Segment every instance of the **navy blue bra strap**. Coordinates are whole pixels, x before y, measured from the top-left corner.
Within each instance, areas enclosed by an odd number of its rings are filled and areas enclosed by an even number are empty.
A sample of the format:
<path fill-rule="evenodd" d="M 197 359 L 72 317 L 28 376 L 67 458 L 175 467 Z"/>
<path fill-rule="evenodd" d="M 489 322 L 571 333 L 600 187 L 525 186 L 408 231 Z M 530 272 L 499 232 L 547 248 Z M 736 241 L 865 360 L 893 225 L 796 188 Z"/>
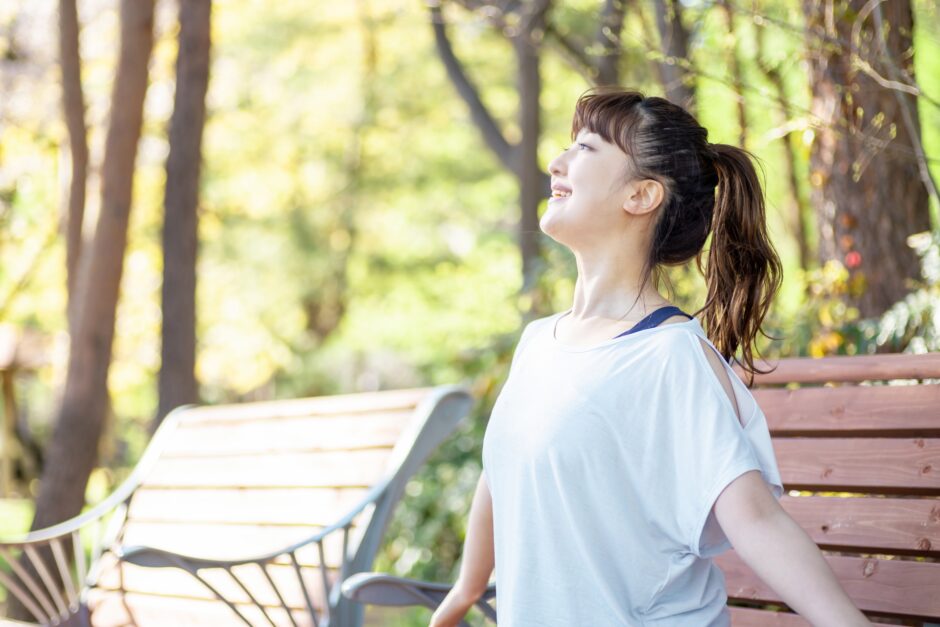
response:
<path fill-rule="evenodd" d="M 670 305 L 658 309 L 652 312 L 638 322 L 630 329 L 614 337 L 614 339 L 629 334 L 646 329 L 655 327 L 667 319 L 676 315 L 684 315 L 690 319 L 694 318 L 675 306 Z"/>

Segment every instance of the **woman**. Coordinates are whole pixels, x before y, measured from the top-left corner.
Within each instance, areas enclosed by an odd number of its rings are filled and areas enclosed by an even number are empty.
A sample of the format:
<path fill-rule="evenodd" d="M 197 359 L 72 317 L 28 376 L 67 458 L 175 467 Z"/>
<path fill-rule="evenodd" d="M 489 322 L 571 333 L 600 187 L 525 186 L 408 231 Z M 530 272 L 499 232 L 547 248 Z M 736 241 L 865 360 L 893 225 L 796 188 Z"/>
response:
<path fill-rule="evenodd" d="M 814 543 L 777 503 L 783 490 L 765 418 L 748 389 L 727 363 L 740 349 L 742 368 L 754 375 L 754 341 L 780 282 L 780 262 L 767 234 L 761 187 L 747 152 L 729 145 L 708 143 L 706 130 L 685 110 L 663 99 L 630 91 L 604 90 L 584 94 L 577 103 L 572 128 L 573 145 L 549 163 L 553 193 L 539 225 L 546 234 L 573 251 L 579 272 L 571 309 L 531 322 L 525 327 L 484 435 L 483 472 L 474 495 L 459 580 L 432 617 L 432 627 L 455 626 L 485 589 L 495 564 L 500 627 L 642 625 L 709 627 L 730 625 L 724 577 L 711 558 L 730 547 L 789 605 L 816 626 L 870 625 L 843 591 Z M 672 306 L 659 292 L 660 267 L 698 261 L 708 234 L 712 234 L 704 271 L 708 294 L 699 320 Z"/>

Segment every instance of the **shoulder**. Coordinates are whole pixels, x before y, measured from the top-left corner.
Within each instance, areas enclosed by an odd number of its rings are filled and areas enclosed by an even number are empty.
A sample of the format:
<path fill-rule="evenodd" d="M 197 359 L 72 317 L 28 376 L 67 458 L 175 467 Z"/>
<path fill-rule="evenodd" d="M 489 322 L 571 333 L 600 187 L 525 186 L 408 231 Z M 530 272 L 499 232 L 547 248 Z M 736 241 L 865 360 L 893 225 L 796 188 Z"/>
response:
<path fill-rule="evenodd" d="M 551 333 L 551 326 L 554 320 L 559 314 L 552 315 L 534 319 L 525 324 L 522 328 L 515 346 L 515 354 L 521 353 L 526 345 L 531 342 L 533 338 L 540 335 L 544 332 Z"/>
<path fill-rule="evenodd" d="M 524 325 L 520 337 L 520 343 L 528 337 L 544 331 L 551 334 L 555 321 L 565 312 L 559 312 L 549 315 L 534 319 Z"/>
<path fill-rule="evenodd" d="M 728 398 L 740 421 L 741 417 L 734 387 L 729 374 L 729 367 L 714 345 L 702 335 L 683 325 L 659 334 L 663 351 L 668 353 L 669 361 L 683 372 L 698 371 L 707 379 L 711 379 L 714 384 L 720 387 L 724 395 Z"/>

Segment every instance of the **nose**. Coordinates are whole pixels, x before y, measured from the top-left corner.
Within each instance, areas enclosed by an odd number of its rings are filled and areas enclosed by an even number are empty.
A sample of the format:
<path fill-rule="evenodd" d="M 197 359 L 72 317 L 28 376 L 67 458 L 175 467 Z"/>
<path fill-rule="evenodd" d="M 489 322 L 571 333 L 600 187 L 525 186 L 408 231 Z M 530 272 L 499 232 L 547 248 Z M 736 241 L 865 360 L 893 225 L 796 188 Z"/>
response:
<path fill-rule="evenodd" d="M 548 167 L 548 172 L 553 176 L 563 176 L 567 168 L 566 157 L 569 151 L 564 150 L 549 162 Z"/>

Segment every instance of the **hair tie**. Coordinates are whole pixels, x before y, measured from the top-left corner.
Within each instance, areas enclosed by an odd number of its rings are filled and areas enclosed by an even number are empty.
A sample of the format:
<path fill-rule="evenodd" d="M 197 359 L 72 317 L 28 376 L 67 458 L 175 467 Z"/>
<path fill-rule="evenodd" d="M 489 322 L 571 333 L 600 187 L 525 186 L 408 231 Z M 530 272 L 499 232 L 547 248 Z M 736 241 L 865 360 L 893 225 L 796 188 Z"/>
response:
<path fill-rule="evenodd" d="M 715 143 L 707 143 L 707 153 L 712 160 L 716 160 L 720 157 L 720 153 L 718 149 L 719 144 Z"/>

